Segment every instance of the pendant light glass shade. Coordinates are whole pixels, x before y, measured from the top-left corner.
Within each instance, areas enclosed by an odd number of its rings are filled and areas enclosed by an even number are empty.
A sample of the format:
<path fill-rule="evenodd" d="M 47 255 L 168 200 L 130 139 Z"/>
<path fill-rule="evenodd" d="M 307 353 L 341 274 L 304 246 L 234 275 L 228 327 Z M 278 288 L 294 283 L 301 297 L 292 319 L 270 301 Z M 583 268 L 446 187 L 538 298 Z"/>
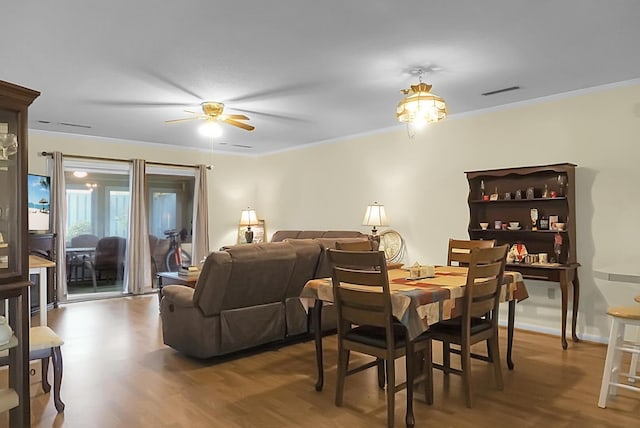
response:
<path fill-rule="evenodd" d="M 445 101 L 440 97 L 430 92 L 432 86 L 421 82 L 417 85 L 412 85 L 410 89 L 402 90 L 403 93 L 409 95 L 400 102 L 397 107 L 397 117 L 400 122 L 417 125 L 437 122 L 446 118 L 447 114 L 447 107 Z"/>

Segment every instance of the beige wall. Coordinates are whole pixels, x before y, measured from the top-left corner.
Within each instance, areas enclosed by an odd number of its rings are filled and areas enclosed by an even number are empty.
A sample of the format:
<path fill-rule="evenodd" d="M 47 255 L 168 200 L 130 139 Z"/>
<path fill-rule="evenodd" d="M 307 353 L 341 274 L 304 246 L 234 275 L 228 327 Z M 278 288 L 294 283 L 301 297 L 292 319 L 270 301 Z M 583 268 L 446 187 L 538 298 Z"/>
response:
<path fill-rule="evenodd" d="M 567 162 L 577 163 L 577 251 L 581 284 L 579 335 L 599 341 L 608 336 L 608 320 L 604 314 L 610 294 L 633 293 L 634 289 L 625 285 L 593 280 L 593 269 L 615 264 L 636 266 L 640 256 L 638 221 L 640 210 L 638 187 L 640 180 L 640 84 L 597 89 L 588 93 L 570 95 L 462 117 L 452 117 L 409 140 L 403 127 L 257 158 L 235 156 L 211 155 L 201 151 L 167 149 L 157 145 L 131 145 L 32 132 L 30 136 L 30 172 L 45 172 L 45 161 L 35 152 L 59 150 L 66 153 L 125 158 L 141 157 L 153 161 L 193 164 L 214 163 L 214 170 L 209 176 L 211 249 L 235 242 L 240 209 L 248 205 L 256 208 L 259 218 L 266 219 L 267 236 L 280 229 L 356 229 L 365 232 L 369 229 L 360 224 L 366 205 L 376 200 L 386 206 L 391 228 L 400 232 L 406 241 L 407 253 L 404 262 L 445 263 L 448 237 L 467 238 L 468 210 L 466 201 L 468 190 L 464 171 L 471 170 Z M 520 327 L 559 334 L 560 296 L 557 284 L 527 281 L 530 298 L 518 306 L 516 321 Z"/>
<path fill-rule="evenodd" d="M 259 211 L 266 220 L 270 232 L 283 228 L 336 229 L 368 229 L 360 224 L 366 205 L 374 201 L 384 204 L 391 224 L 405 239 L 407 248 L 405 263 L 445 263 L 448 237 L 468 238 L 467 183 L 464 172 L 470 170 L 569 162 L 577 164 L 577 252 L 580 268 L 581 292 L 579 318 L 579 335 L 599 341 L 608 336 L 608 322 L 605 313 L 609 293 L 634 292 L 624 285 L 594 280 L 592 270 L 614 264 L 637 266 L 640 255 L 638 220 L 640 212 L 640 167 L 640 85 L 613 88 L 604 88 L 585 94 L 577 94 L 447 120 L 431 127 L 411 140 L 403 128 L 264 157 L 260 160 Z M 516 319 L 519 326 L 556 333 L 560 330 L 560 293 L 556 284 L 527 280 L 531 298 L 519 305 Z M 640 286 L 635 286 L 636 294 L 640 294 Z"/>

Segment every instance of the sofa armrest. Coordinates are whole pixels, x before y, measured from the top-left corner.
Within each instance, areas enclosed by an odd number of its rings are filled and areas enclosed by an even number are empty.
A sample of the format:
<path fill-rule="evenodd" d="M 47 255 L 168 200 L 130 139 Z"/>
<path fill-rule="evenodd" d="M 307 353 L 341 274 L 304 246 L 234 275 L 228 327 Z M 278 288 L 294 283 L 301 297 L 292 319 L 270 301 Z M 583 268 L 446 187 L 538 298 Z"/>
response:
<path fill-rule="evenodd" d="M 169 285 L 162 288 L 162 294 L 163 298 L 165 298 L 171 303 L 178 307 L 194 307 L 193 298 L 194 292 L 193 288 L 181 285 Z"/>

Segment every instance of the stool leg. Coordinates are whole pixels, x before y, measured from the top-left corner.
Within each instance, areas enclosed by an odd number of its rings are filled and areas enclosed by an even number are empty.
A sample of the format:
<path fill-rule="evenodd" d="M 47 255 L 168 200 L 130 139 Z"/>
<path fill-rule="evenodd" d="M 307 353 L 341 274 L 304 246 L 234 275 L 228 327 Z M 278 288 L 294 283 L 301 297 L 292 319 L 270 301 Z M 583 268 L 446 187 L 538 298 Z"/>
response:
<path fill-rule="evenodd" d="M 636 375 L 637 373 L 639 354 L 634 352 L 632 355 L 630 369 L 629 373 L 632 375 Z M 636 336 L 634 342 L 634 348 L 639 349 L 640 347 L 640 327 L 636 326 Z M 635 383 L 635 379 L 629 376 L 628 381 L 631 383 Z"/>
<path fill-rule="evenodd" d="M 51 386 L 48 381 L 48 373 L 49 361 L 49 357 L 46 357 L 41 359 L 41 380 L 42 386 L 44 393 L 48 393 L 50 391 L 51 387 Z"/>
<path fill-rule="evenodd" d="M 617 333 L 615 339 L 615 347 L 613 357 L 613 366 L 611 372 L 611 381 L 613 384 L 610 388 L 610 395 L 617 396 L 618 388 L 616 384 L 620 382 L 620 373 L 624 372 L 623 371 L 622 362 L 623 351 L 619 349 L 625 345 L 625 332 L 626 322 L 618 320 L 617 323 Z"/>
<path fill-rule="evenodd" d="M 62 401 L 60 397 L 60 389 L 62 380 L 63 368 L 62 358 L 61 351 L 60 347 L 54 347 L 52 350 L 52 359 L 54 375 L 54 401 L 56 409 L 60 413 L 64 411 L 65 405 Z"/>
<path fill-rule="evenodd" d="M 611 329 L 604 368 L 600 393 L 599 397 L 598 406 L 605 409 L 610 389 L 610 385 L 612 376 L 612 372 L 614 368 L 615 351 L 618 344 L 618 338 L 620 334 L 620 324 L 616 318 L 614 318 Z"/>

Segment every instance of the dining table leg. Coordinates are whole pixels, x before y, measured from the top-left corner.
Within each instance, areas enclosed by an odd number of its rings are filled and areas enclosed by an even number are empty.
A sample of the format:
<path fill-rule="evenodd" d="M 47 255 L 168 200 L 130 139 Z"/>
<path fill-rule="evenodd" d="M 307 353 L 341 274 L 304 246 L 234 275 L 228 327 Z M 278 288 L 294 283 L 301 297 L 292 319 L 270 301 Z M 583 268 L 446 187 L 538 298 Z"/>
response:
<path fill-rule="evenodd" d="M 323 301 L 319 299 L 315 300 L 315 301 L 312 313 L 312 323 L 314 330 L 316 356 L 317 370 L 317 381 L 315 387 L 316 391 L 321 391 L 323 388 L 324 379 L 323 362 L 322 335 L 321 315 L 322 311 Z"/>
<path fill-rule="evenodd" d="M 515 315 L 515 311 L 516 299 L 511 299 L 508 304 L 508 314 L 507 337 L 507 365 L 509 370 L 514 370 L 514 364 L 512 358 L 513 339 L 514 331 Z"/>

